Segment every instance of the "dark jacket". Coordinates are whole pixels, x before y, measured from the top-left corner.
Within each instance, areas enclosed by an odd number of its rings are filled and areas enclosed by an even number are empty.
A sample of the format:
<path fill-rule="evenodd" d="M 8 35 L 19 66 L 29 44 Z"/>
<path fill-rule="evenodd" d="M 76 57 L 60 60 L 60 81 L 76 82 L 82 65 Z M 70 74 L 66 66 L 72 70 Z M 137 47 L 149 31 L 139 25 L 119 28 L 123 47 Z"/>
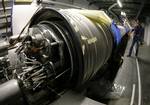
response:
<path fill-rule="evenodd" d="M 139 25 L 135 27 L 133 31 L 134 31 L 134 39 L 137 39 L 138 40 L 142 37 L 144 29 L 143 28 L 141 25 Z"/>

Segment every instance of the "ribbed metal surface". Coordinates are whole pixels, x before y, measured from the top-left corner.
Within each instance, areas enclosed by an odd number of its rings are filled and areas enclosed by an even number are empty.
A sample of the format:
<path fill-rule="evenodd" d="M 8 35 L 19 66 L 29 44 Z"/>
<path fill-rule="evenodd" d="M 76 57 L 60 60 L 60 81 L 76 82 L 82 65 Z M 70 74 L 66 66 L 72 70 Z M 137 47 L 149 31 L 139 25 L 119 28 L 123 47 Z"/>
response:
<path fill-rule="evenodd" d="M 65 42 L 67 45 L 70 54 L 66 55 L 71 58 L 71 69 L 73 73 L 74 78 L 72 79 L 77 79 L 74 81 L 79 83 L 77 84 L 82 84 L 93 77 L 106 62 L 110 56 L 112 51 L 113 41 L 113 37 L 107 24 L 103 22 L 99 22 L 92 20 L 81 14 L 72 12 L 72 10 L 63 10 L 57 11 L 49 8 L 45 8 L 38 12 L 32 19 L 32 21 L 30 27 L 37 24 L 42 21 L 46 21 L 48 20 L 55 23 L 57 21 L 61 21 L 56 23 L 62 26 L 60 27 L 65 27 L 69 34 L 65 34 Z M 94 11 L 90 11 L 88 12 L 92 12 Z M 61 24 L 63 21 L 63 25 Z"/>
<path fill-rule="evenodd" d="M 73 10 L 68 11 L 64 10 L 65 11 L 61 11 L 61 15 L 62 13 L 69 22 L 70 20 L 70 24 L 76 33 L 75 34 L 77 35 L 79 42 L 79 44 L 82 50 L 83 62 L 83 69 L 80 71 L 84 71 L 81 74 L 83 73 L 83 78 L 81 75 L 81 79 L 83 83 L 92 78 L 98 71 L 102 65 L 104 65 L 110 56 L 112 49 L 112 40 L 111 33 L 108 27 L 107 28 L 107 23 L 102 22 L 102 21 L 98 23 L 97 21 L 99 20 L 98 18 L 96 22 L 95 20 L 91 20 L 83 15 L 75 11 L 76 12 L 72 12 Z M 95 11 L 87 11 L 92 13 Z"/>

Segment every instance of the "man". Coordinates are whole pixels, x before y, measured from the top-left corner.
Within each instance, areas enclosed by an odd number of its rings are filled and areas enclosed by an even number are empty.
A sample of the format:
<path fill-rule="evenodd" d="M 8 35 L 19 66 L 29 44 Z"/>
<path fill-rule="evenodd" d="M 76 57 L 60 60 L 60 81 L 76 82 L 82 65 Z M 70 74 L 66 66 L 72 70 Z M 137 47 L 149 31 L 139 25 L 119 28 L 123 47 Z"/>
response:
<path fill-rule="evenodd" d="M 133 48 L 135 45 L 136 43 L 136 49 L 135 56 L 139 55 L 138 54 L 139 47 L 141 39 L 141 37 L 143 33 L 143 28 L 140 24 L 138 20 L 134 20 L 134 29 L 131 31 L 135 33 L 133 34 L 134 36 L 133 37 L 132 44 L 129 51 L 128 57 L 130 57 L 132 53 Z"/>

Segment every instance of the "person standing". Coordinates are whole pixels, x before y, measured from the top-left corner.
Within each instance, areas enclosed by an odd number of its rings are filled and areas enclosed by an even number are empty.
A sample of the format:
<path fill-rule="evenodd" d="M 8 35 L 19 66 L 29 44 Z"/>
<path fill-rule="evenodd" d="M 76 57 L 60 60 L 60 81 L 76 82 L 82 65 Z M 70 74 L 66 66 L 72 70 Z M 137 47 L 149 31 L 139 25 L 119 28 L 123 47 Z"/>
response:
<path fill-rule="evenodd" d="M 129 52 L 130 53 L 126 56 L 130 57 L 132 53 L 133 48 L 136 44 L 136 49 L 135 56 L 137 56 L 138 55 L 139 47 L 141 39 L 143 32 L 143 28 L 139 22 L 139 20 L 134 20 L 134 29 L 131 31 L 135 33 L 132 34 L 134 35 L 133 38 L 132 42 Z"/>

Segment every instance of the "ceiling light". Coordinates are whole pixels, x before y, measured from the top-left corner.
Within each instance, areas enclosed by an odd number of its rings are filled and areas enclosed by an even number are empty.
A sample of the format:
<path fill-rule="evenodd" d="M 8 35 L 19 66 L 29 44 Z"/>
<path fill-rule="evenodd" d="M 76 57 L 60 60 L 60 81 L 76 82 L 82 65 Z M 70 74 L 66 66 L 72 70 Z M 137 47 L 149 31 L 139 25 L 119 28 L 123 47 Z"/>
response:
<path fill-rule="evenodd" d="M 121 1 L 119 0 L 117 0 L 117 3 L 121 9 L 123 7 Z"/>

